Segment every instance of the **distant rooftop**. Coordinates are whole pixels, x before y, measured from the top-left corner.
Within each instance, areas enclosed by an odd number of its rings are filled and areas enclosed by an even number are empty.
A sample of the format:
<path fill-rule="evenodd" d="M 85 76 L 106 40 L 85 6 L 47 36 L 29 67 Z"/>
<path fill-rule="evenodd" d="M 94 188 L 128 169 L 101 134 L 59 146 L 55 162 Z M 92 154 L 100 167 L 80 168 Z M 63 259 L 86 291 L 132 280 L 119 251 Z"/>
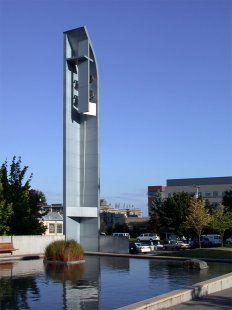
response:
<path fill-rule="evenodd" d="M 45 221 L 54 220 L 58 220 L 62 221 L 63 220 L 63 216 L 58 212 L 50 212 L 44 216 L 43 219 Z"/>
<path fill-rule="evenodd" d="M 202 185 L 212 185 L 227 184 L 231 184 L 232 186 L 232 176 L 228 176 L 224 177 L 215 177 L 197 178 L 179 179 L 168 179 L 167 182 L 167 186 L 183 186 Z"/>

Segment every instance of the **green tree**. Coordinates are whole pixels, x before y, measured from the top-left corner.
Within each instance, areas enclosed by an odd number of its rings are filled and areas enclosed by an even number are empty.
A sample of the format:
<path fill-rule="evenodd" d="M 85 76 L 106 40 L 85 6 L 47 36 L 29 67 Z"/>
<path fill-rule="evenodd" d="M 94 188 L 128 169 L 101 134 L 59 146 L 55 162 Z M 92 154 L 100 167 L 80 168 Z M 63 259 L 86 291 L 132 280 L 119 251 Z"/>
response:
<path fill-rule="evenodd" d="M 7 203 L 2 194 L 3 188 L 0 180 L 0 235 L 7 235 L 10 229 L 9 222 L 12 215 L 13 214 L 12 205 L 11 203 Z M 1 168 L 0 171 L 0 179 L 1 181 L 2 170 Z"/>
<path fill-rule="evenodd" d="M 152 196 L 149 206 L 149 217 L 150 215 L 148 226 L 149 224 L 149 231 L 156 232 L 160 232 L 161 225 L 160 216 L 160 211 L 162 210 L 163 204 L 163 200 L 161 194 L 162 193 L 157 192 L 153 198 Z"/>
<path fill-rule="evenodd" d="M 228 211 L 232 212 L 232 190 L 227 190 L 229 191 L 225 191 L 223 197 L 222 201 L 222 205 L 224 205 L 227 211 Z"/>
<path fill-rule="evenodd" d="M 158 211 L 161 231 L 163 232 L 165 231 L 174 233 L 178 235 L 184 235 L 186 232 L 185 226 L 183 226 L 183 223 L 186 219 L 192 198 L 192 195 L 186 192 L 182 192 L 178 193 L 174 193 L 172 197 L 168 197 L 159 208 Z"/>
<path fill-rule="evenodd" d="M 41 221 L 41 219 L 44 214 L 41 210 L 41 202 L 46 202 L 45 197 L 42 192 L 36 191 L 31 189 L 30 184 L 32 177 L 32 173 L 26 181 L 24 181 L 28 169 L 27 165 L 21 168 L 21 157 L 19 157 L 17 161 L 14 155 L 9 171 L 8 170 L 7 160 L 2 166 L 1 169 L 1 177 L 0 181 L 2 185 L 2 193 L 1 202 L 5 202 L 8 206 L 11 205 L 13 213 L 11 214 L 9 222 L 9 228 L 8 234 L 15 235 L 19 235 L 42 234 L 45 232 L 46 228 Z"/>
<path fill-rule="evenodd" d="M 219 231 L 217 232 L 221 235 L 222 241 L 222 245 L 223 247 L 223 242 L 224 234 L 226 230 L 231 228 L 232 226 L 232 212 L 226 210 L 225 206 L 221 205 L 220 205 L 216 207 L 215 208 L 212 213 L 212 219 L 210 225 L 214 230 Z"/>
<path fill-rule="evenodd" d="M 191 200 L 190 207 L 188 211 L 188 214 L 184 223 L 184 226 L 188 229 L 193 229 L 194 232 L 198 235 L 198 239 L 199 247 L 201 247 L 201 245 L 200 238 L 203 231 L 209 224 L 211 220 L 211 216 L 208 209 L 205 206 L 205 201 L 201 199 L 192 198 Z"/>

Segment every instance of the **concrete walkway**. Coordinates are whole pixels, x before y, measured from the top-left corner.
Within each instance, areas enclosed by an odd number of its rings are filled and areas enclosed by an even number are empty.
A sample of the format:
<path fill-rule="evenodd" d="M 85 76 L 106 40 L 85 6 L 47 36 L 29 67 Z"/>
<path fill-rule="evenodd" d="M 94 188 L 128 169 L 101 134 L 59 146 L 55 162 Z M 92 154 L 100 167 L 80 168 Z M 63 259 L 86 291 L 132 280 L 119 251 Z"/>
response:
<path fill-rule="evenodd" d="M 178 305 L 167 308 L 165 309 L 172 310 L 183 310 L 187 309 L 196 310 L 212 310 L 210 309 L 217 310 L 221 310 L 232 309 L 232 288 L 229 288 L 203 297 L 190 301 L 179 304 Z"/>

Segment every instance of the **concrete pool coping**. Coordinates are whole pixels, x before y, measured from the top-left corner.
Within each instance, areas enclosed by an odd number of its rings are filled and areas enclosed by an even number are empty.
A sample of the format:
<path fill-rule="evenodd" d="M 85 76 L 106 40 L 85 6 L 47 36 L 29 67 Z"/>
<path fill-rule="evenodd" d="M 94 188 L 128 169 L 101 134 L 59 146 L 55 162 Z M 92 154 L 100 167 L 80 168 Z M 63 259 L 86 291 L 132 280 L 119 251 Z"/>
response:
<path fill-rule="evenodd" d="M 86 256 L 87 255 L 105 256 L 122 257 L 133 258 L 146 259 L 153 259 L 170 260 L 183 261 L 191 259 L 193 259 L 189 257 L 185 257 L 165 256 L 160 255 L 154 254 L 156 255 L 150 254 L 131 254 L 119 253 L 101 252 L 97 252 L 85 251 Z M 39 254 L 11 255 L 12 254 L 4 255 L 5 254 L 0 255 L 0 261 L 19 260 L 34 259 L 43 258 L 45 254 L 41 253 L 37 253 Z M 196 258 L 208 262 L 228 263 L 232 263 L 232 259 L 226 259 L 206 258 Z"/>
<path fill-rule="evenodd" d="M 162 252 L 160 252 L 160 255 L 155 254 L 131 254 L 119 253 L 99 252 L 94 252 L 86 251 L 85 254 L 88 255 L 106 256 L 123 257 L 133 258 L 146 259 L 155 259 L 170 260 L 183 261 L 193 259 L 193 257 L 186 257 L 166 256 L 162 256 Z M 206 258 L 197 258 L 195 259 L 203 260 L 207 262 L 213 262 L 226 263 L 230 263 L 232 262 L 232 258 L 230 259 L 226 259 Z"/>
<path fill-rule="evenodd" d="M 186 287 L 182 289 L 175 290 L 168 293 L 134 303 L 130 305 L 119 308 L 116 310 L 159 310 L 171 307 L 188 301 L 224 290 L 232 287 L 232 272 L 227 274 L 194 284 L 194 285 Z M 142 259 L 153 259 L 170 260 L 183 261 L 191 259 L 188 257 L 163 256 L 159 255 L 150 255 L 132 254 L 114 253 L 92 252 L 85 252 L 86 255 L 106 256 L 121 257 L 135 258 Z M 36 259 L 45 257 L 43 254 L 35 254 L 33 255 L 9 255 L 0 256 L 0 262 L 3 262 L 13 260 L 17 260 Z M 231 263 L 231 260 L 227 259 L 218 259 L 200 258 L 200 259 L 208 262 Z"/>
<path fill-rule="evenodd" d="M 229 273 L 222 276 L 217 277 L 212 279 L 197 283 L 191 286 L 181 289 L 172 291 L 168 293 L 160 295 L 156 297 L 147 299 L 130 305 L 119 308 L 116 310 L 144 310 L 142 309 L 151 310 L 158 310 L 168 308 L 188 301 L 192 300 L 224 290 L 232 287 L 232 273 Z"/>

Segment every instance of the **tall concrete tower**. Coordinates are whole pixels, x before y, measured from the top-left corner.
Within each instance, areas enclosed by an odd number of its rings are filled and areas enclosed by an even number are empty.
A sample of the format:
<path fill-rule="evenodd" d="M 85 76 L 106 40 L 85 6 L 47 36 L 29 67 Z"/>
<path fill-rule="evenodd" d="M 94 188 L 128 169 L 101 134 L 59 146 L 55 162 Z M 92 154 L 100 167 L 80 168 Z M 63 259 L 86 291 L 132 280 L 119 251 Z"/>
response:
<path fill-rule="evenodd" d="M 64 123 L 63 186 L 64 222 L 64 228 L 67 239 L 73 239 L 80 243 L 85 250 L 94 251 L 98 251 L 99 245 L 99 185 L 99 111 L 98 88 L 98 72 L 96 60 L 92 45 L 85 27 L 75 29 L 64 32 Z"/>

